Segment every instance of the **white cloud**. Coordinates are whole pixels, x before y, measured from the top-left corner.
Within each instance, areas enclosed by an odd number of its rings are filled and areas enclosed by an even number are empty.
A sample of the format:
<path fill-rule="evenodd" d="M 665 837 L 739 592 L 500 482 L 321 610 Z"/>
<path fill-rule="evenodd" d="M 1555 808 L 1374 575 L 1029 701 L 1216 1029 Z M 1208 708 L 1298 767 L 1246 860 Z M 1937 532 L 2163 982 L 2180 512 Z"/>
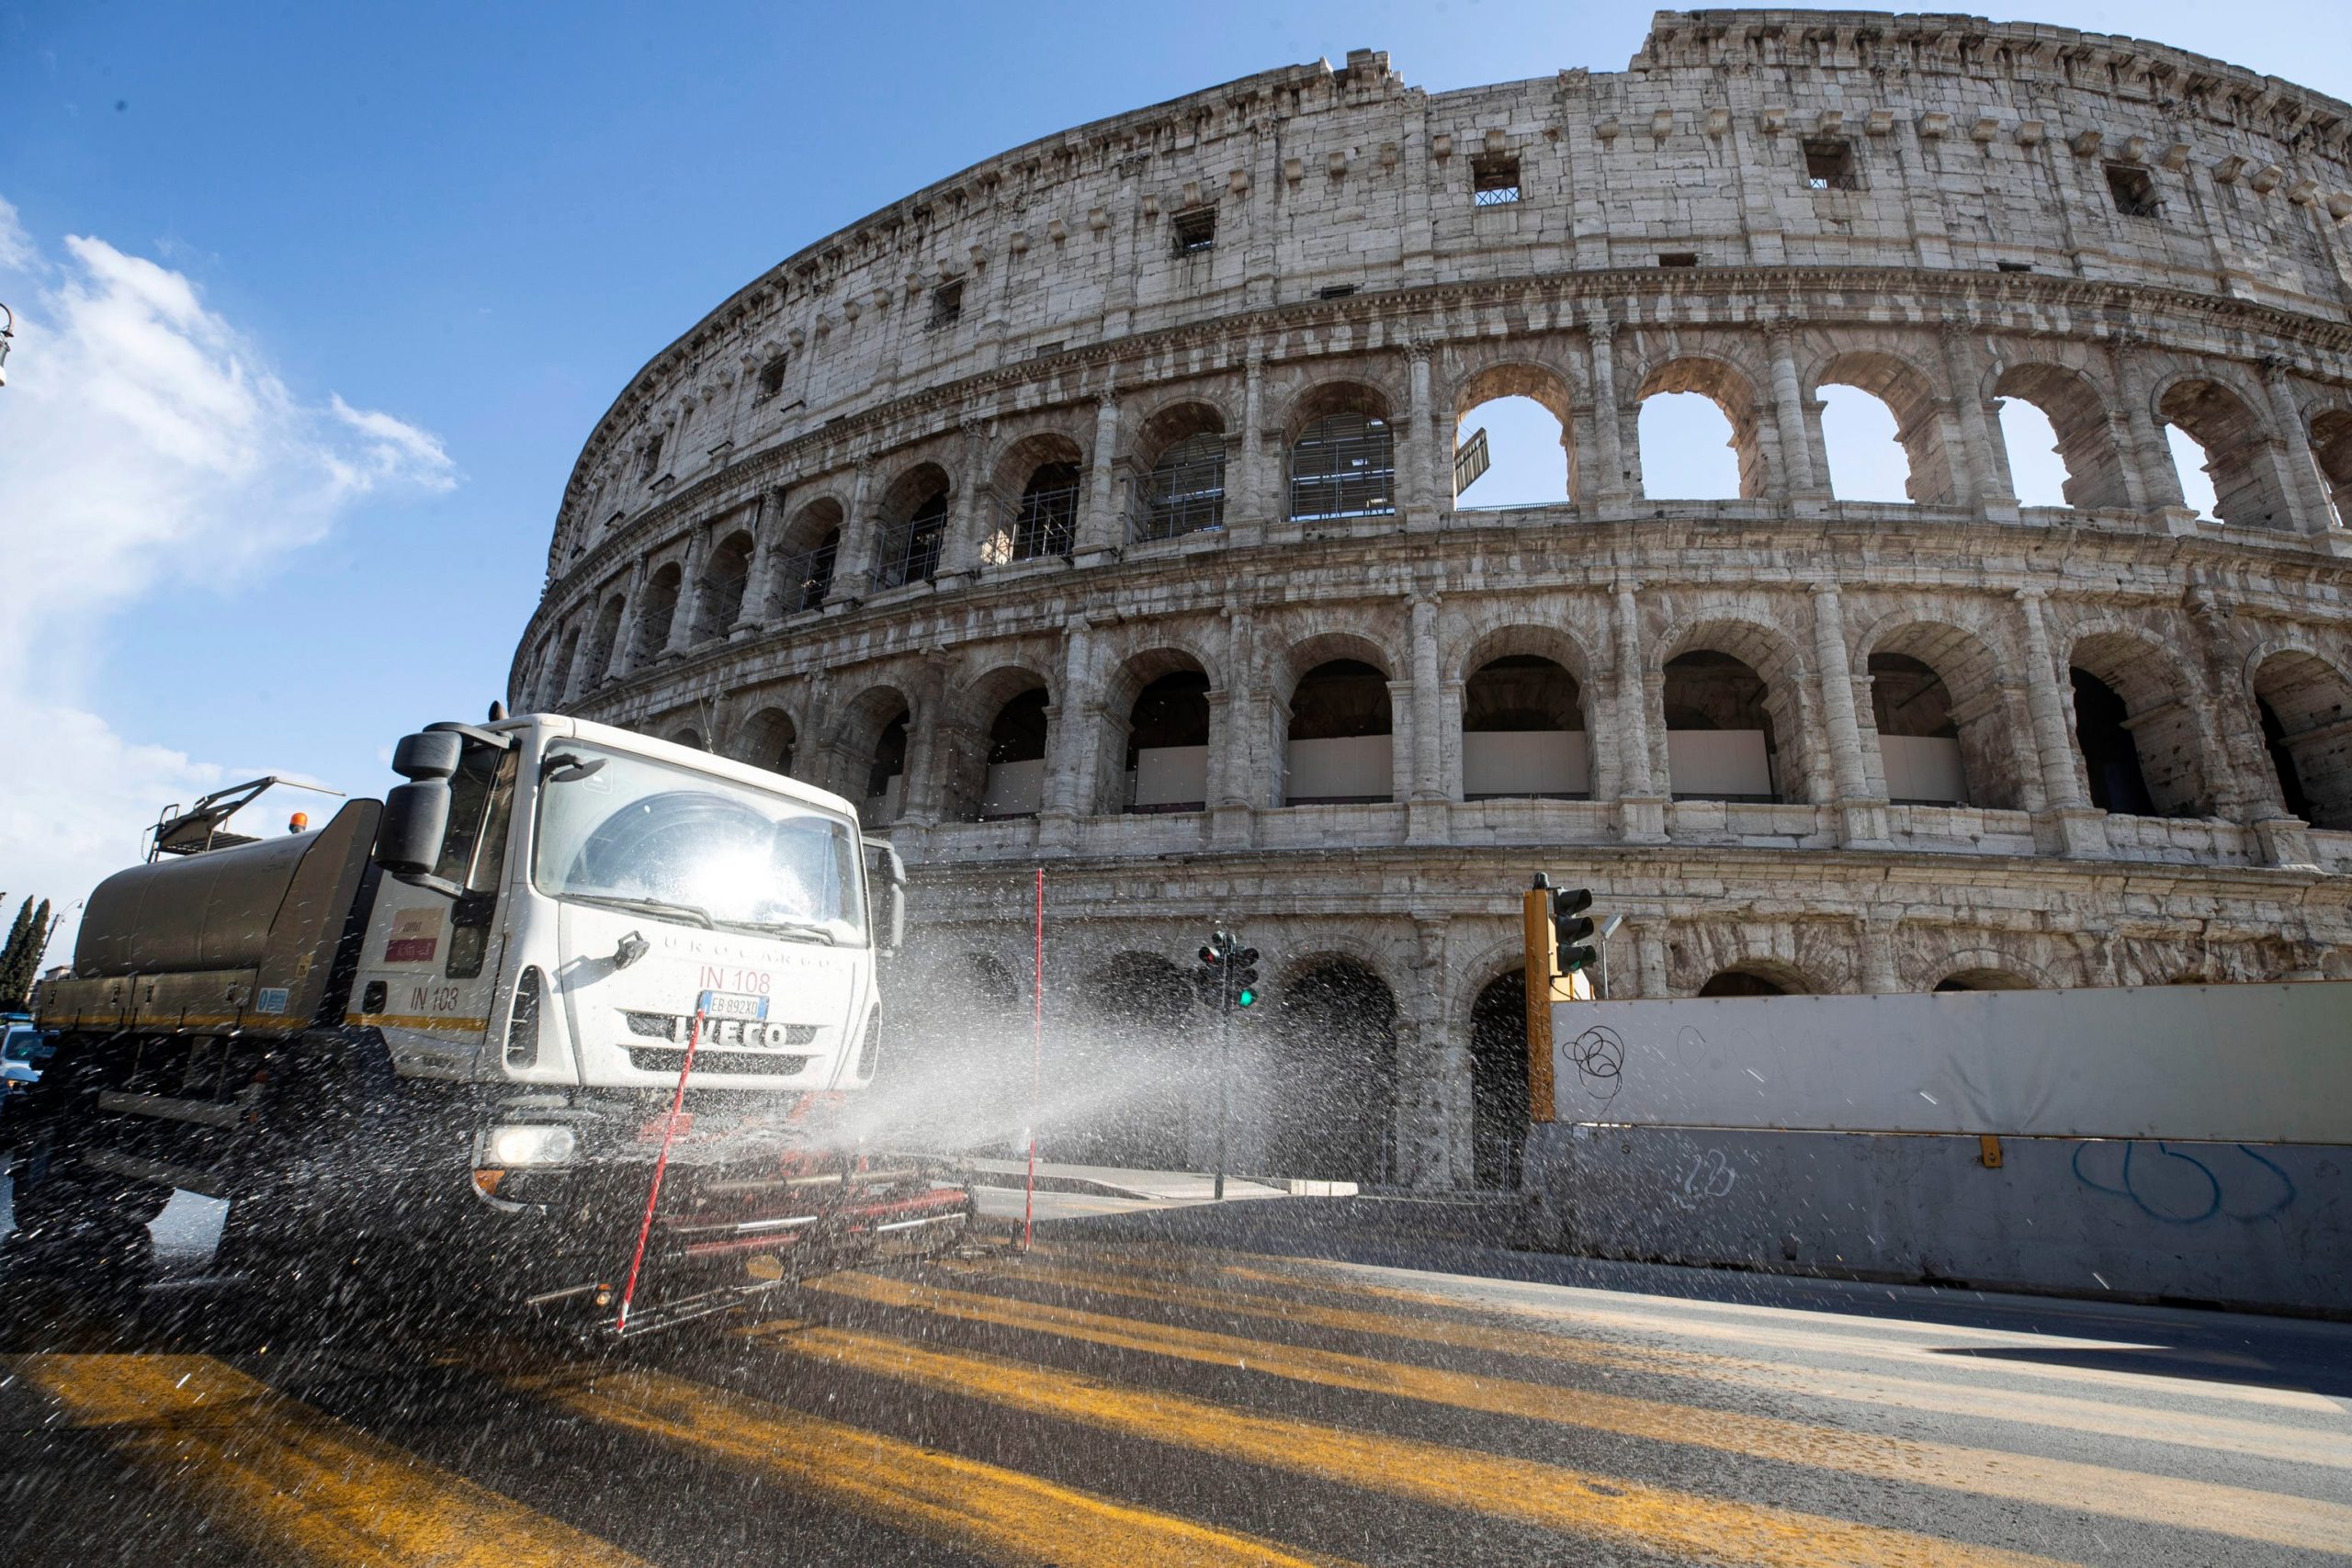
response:
<path fill-rule="evenodd" d="M 321 538 L 355 502 L 372 494 L 447 491 L 459 476 L 437 437 L 390 414 L 354 407 L 336 395 L 320 407 L 289 390 L 254 345 L 206 303 L 188 276 L 90 237 L 70 236 L 51 254 L 28 237 L 13 207 L 0 199 L 0 296 L 17 309 L 17 327 L 0 406 L 0 540 L 10 608 L 0 619 L 0 727 L 15 762 L 0 798 L 0 887 L 44 892 L 66 904 L 133 857 L 158 806 L 273 769 L 234 770 L 119 735 L 81 703 L 85 650 L 103 646 L 106 623 L 168 584 L 231 585 L 260 576 L 290 549 Z"/>

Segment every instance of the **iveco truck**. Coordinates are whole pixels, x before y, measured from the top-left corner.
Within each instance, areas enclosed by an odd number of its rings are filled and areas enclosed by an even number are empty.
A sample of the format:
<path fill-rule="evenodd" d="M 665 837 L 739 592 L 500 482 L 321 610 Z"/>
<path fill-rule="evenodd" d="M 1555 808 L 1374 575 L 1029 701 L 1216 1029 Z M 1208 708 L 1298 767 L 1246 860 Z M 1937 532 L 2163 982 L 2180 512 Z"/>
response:
<path fill-rule="evenodd" d="M 69 974 L 42 983 L 34 1008 L 56 1048 L 39 1086 L 12 1099 L 0 1144 L 17 1150 L 15 1257 L 88 1270 L 123 1269 L 144 1254 L 147 1224 L 176 1188 L 229 1201 L 219 1268 L 295 1284 L 359 1270 L 617 1322 L 638 1275 L 636 1327 L 695 1314 L 813 1266 L 948 1241 L 969 1219 L 968 1191 L 922 1161 L 878 1157 L 843 1129 L 844 1111 L 876 1078 L 885 1034 L 876 959 L 900 939 L 904 876 L 895 853 L 863 839 L 850 804 L 802 783 L 726 759 L 566 716 L 500 717 L 436 725 L 400 740 L 386 800 L 352 800 L 318 829 L 244 840 L 222 826 L 250 788 L 159 822 L 149 863 L 112 875 L 89 897 Z"/>

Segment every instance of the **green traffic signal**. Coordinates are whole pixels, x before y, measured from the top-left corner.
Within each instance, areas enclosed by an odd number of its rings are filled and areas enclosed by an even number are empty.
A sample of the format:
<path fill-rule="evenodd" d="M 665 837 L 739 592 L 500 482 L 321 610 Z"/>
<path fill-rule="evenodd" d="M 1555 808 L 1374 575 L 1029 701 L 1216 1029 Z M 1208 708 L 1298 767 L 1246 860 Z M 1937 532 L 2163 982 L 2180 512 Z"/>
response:
<path fill-rule="evenodd" d="M 1236 995 L 1236 1005 L 1241 1008 L 1248 1008 L 1253 1005 L 1257 999 L 1258 994 L 1255 989 L 1245 986 Z"/>

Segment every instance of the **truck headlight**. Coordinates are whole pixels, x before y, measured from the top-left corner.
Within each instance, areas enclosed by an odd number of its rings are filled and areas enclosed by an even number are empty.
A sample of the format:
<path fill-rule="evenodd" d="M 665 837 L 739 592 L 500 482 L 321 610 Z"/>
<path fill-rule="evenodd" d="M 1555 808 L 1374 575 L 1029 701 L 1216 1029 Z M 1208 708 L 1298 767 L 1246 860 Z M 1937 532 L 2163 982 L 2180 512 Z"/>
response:
<path fill-rule="evenodd" d="M 493 1127 L 482 1135 L 478 1144 L 476 1166 L 503 1168 L 563 1166 L 571 1160 L 578 1144 L 572 1127 L 559 1124 L 514 1124 Z"/>

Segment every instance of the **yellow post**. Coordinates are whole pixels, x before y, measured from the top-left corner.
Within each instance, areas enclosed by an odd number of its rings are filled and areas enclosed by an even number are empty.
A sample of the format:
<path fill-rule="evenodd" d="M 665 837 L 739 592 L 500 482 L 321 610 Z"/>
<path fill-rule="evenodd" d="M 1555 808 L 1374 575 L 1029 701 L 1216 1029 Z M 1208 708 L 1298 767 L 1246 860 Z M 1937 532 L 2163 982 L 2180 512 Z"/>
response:
<path fill-rule="evenodd" d="M 1550 890 L 1539 888 L 1523 893 L 1524 966 L 1529 1098 L 1532 1121 L 1540 1124 L 1555 1119 L 1555 1090 L 1552 1024 L 1553 979 L 1555 961 Z"/>

